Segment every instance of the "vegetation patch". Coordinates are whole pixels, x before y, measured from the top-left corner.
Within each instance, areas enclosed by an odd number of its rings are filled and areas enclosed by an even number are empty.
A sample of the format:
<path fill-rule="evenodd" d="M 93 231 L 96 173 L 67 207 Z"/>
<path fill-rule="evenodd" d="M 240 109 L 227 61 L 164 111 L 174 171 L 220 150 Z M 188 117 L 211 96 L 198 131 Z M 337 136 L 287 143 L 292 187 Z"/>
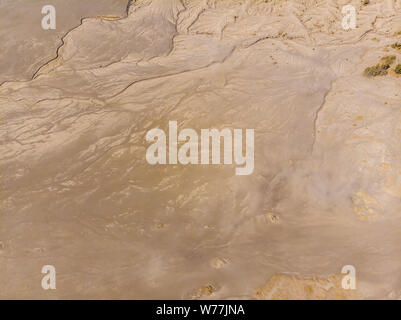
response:
<path fill-rule="evenodd" d="M 386 56 L 381 59 L 381 61 L 384 63 L 382 64 L 389 65 L 390 65 L 395 62 L 396 58 L 396 56 L 394 55 L 388 55 L 390 56 Z"/>
<path fill-rule="evenodd" d="M 364 75 L 368 77 L 383 76 L 388 74 L 388 70 L 389 70 L 391 66 L 396 60 L 396 56 L 394 55 L 389 55 L 381 58 L 381 62 L 373 66 L 369 67 L 367 67 L 364 71 Z M 401 65 L 399 64 L 394 69 L 395 73 L 399 74 L 401 71 Z"/>
<path fill-rule="evenodd" d="M 390 66 L 387 64 L 378 64 L 376 65 L 371 67 L 367 67 L 364 71 L 364 75 L 368 77 L 382 76 L 387 75 L 388 71 L 387 70 Z"/>
<path fill-rule="evenodd" d="M 392 43 L 391 47 L 398 50 L 401 50 L 401 42 L 397 42 L 393 44 Z"/>

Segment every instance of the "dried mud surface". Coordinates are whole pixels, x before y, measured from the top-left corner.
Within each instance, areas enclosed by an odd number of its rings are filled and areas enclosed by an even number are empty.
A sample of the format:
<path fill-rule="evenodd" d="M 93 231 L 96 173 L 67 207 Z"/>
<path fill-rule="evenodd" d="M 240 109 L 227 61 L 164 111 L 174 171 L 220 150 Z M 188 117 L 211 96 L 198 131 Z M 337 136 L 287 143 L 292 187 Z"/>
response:
<path fill-rule="evenodd" d="M 51 1 L 57 8 L 58 27 L 53 31 L 43 31 L 40 26 L 42 1 L 0 1 L 0 113 L 0 171 L 1 175 L 0 248 L 0 298 L 53 299 L 109 298 L 152 299 L 206 298 L 271 299 L 396 299 L 401 297 L 401 78 L 391 71 L 385 76 L 365 77 L 363 71 L 391 53 L 401 64 L 401 52 L 390 46 L 401 38 L 401 1 L 372 1 L 366 6 L 357 1 L 136 0 L 127 6 L 127 1 Z M 180 128 L 255 128 L 255 170 L 250 176 L 235 176 L 233 166 L 149 165 L 146 161 L 146 131 L 158 127 L 167 130 L 169 120 L 177 120 Z M 357 273 L 357 290 L 350 292 L 340 288 L 342 266 L 354 265 Z M 357 29 L 346 31 L 341 28 L 342 6 L 351 3 L 357 10 Z M 44 291 L 41 286 L 43 264 L 57 267 L 57 289 Z M 15 18 L 23 15 L 23 23 L 15 24 Z"/>

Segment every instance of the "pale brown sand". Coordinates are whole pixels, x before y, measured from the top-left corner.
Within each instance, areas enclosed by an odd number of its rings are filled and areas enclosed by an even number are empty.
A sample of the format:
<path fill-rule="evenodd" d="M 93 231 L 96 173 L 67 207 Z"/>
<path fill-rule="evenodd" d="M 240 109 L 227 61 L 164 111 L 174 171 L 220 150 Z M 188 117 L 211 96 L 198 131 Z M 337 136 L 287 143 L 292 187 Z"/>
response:
<path fill-rule="evenodd" d="M 63 31 L 74 26 L 79 18 L 88 15 L 123 15 L 121 2 L 104 1 L 99 8 L 87 7 L 81 11 L 81 1 L 74 3 L 75 16 L 71 18 L 58 11 L 61 28 L 53 38 L 38 29 L 33 42 L 40 45 L 14 49 L 21 33 L 41 26 L 32 15 L 16 30 L 1 19 L 1 33 L 14 35 L 0 45 L 17 53 L 7 54 L 6 67 L 0 73 L 0 79 L 14 80 L 0 86 L 1 136 L 0 289 L 0 298 L 388 298 L 399 298 L 401 294 L 401 201 L 401 80 L 393 74 L 375 78 L 363 77 L 364 68 L 376 64 L 385 55 L 394 54 L 401 64 L 401 53 L 389 46 L 398 39 L 394 32 L 401 30 L 401 1 L 372 1 L 365 7 L 358 1 L 351 1 L 358 11 L 357 30 L 343 31 L 341 7 L 349 1 L 217 1 L 139 0 L 131 6 L 128 18 L 112 21 L 98 18 L 88 19 L 67 34 L 55 60 L 57 44 Z M 255 128 L 255 172 L 249 176 L 235 176 L 233 166 L 150 166 L 145 159 L 147 131 L 156 127 L 167 128 L 169 120 L 177 120 L 181 128 Z M 340 288 L 338 275 L 344 265 L 354 265 L 357 273 L 357 291 L 347 292 Z M 57 268 L 57 290 L 44 291 L 41 286 L 41 267 L 49 264 Z M 34 1 L 19 1 L 28 6 L 35 6 Z"/>

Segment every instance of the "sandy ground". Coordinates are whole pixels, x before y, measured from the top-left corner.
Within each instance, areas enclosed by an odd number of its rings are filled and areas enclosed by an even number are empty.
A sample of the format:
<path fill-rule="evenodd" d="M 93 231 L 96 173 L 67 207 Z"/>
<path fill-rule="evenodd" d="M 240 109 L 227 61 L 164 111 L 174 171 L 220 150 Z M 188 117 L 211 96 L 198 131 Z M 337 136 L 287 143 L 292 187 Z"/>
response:
<path fill-rule="evenodd" d="M 137 0 L 126 10 L 128 1 L 47 1 L 57 7 L 57 30 L 45 31 L 40 27 L 42 1 L 0 1 L 0 107 L 1 113 L 0 140 L 1 203 L 0 220 L 0 298 L 69 299 L 93 298 L 324 299 L 401 299 L 401 79 L 392 69 L 401 59 L 401 52 L 390 46 L 401 39 L 401 0 L 370 1 L 366 6 L 359 1 Z M 146 160 L 146 133 L 153 128 L 167 129 L 169 120 L 177 120 L 180 129 L 225 128 L 251 128 L 255 130 L 255 171 L 249 176 L 235 176 L 234 165 L 150 165 Z M 396 60 L 386 76 L 365 77 L 364 69 L 393 54 Z M 347 3 L 356 6 L 357 29 L 345 31 L 341 25 L 341 7 Z M 57 271 L 57 289 L 44 291 L 41 286 L 42 265 L 54 265 Z M 341 270 L 345 264 L 356 267 L 357 290 L 344 290 L 341 286 Z"/>

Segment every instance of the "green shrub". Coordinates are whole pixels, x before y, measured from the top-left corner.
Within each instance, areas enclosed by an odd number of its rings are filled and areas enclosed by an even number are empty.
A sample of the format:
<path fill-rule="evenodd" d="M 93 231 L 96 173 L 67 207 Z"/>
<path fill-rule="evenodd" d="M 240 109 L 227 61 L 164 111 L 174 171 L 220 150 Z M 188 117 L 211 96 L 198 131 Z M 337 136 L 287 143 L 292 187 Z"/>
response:
<path fill-rule="evenodd" d="M 396 74 L 401 74 L 401 64 L 398 64 L 395 68 L 394 70 Z"/>
<path fill-rule="evenodd" d="M 377 64 L 377 65 L 370 67 L 366 68 L 364 71 L 364 75 L 368 77 L 382 76 L 387 75 L 387 68 L 388 70 L 390 66 L 387 64 Z"/>
<path fill-rule="evenodd" d="M 386 56 L 381 59 L 385 65 L 391 65 L 396 60 L 396 56 L 394 55 L 388 55 L 390 56 Z"/>
<path fill-rule="evenodd" d="M 395 49 L 401 50 L 401 41 L 400 43 L 398 42 L 395 43 L 390 46 Z"/>

